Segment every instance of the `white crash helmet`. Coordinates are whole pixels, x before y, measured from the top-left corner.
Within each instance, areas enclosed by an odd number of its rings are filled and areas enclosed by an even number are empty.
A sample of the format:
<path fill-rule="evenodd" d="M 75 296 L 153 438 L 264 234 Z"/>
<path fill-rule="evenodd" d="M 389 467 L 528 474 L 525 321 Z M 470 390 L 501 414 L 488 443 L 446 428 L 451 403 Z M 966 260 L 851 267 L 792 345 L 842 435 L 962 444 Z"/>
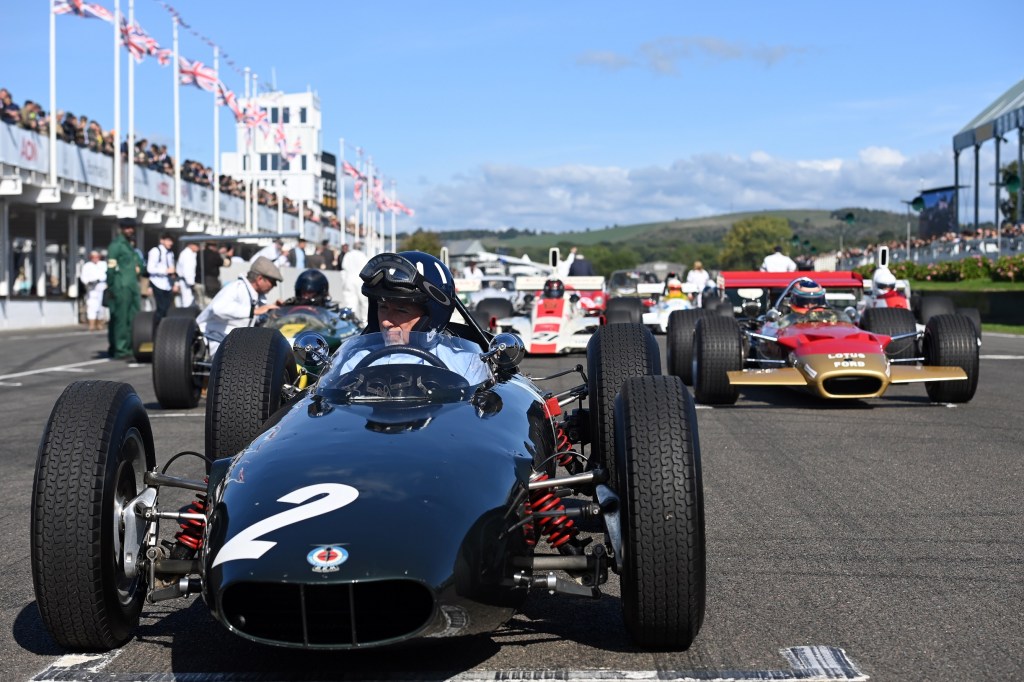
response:
<path fill-rule="evenodd" d="M 895 288 L 897 281 L 895 275 L 887 268 L 880 268 L 875 271 L 872 278 L 873 288 L 877 291 L 888 291 Z"/>

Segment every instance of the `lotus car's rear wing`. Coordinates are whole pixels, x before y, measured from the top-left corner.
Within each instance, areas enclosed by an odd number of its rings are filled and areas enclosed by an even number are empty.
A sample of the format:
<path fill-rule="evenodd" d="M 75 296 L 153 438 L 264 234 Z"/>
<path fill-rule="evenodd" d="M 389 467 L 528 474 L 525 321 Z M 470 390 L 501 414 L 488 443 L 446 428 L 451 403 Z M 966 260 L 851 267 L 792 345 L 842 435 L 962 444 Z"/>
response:
<path fill-rule="evenodd" d="M 850 271 L 820 272 L 815 271 L 805 272 L 780 272 L 742 271 L 728 271 L 720 273 L 717 279 L 717 286 L 721 289 L 756 288 L 782 289 L 789 285 L 793 280 L 805 277 L 813 280 L 827 289 L 831 287 L 845 289 L 862 289 L 864 285 L 862 274 Z"/>
<path fill-rule="evenodd" d="M 579 291 L 596 291 L 604 289 L 605 279 L 603 276 L 576 276 L 574 277 L 565 277 L 560 279 L 567 289 Z M 553 278 L 541 276 L 521 276 L 516 279 L 516 289 L 520 291 L 533 291 L 542 290 L 546 281 Z"/>

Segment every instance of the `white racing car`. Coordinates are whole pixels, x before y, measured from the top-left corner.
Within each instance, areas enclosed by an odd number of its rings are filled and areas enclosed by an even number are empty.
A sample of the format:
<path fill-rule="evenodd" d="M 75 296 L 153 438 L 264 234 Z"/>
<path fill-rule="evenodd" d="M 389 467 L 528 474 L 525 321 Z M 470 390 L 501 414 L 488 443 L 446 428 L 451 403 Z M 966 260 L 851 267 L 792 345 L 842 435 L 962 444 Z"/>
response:
<path fill-rule="evenodd" d="M 505 331 L 515 333 L 523 339 L 528 354 L 558 354 L 585 350 L 591 336 L 603 322 L 602 317 L 605 311 L 606 297 L 604 290 L 604 278 L 600 276 L 587 276 L 558 279 L 546 279 L 542 277 L 521 277 L 516 280 L 516 289 L 526 292 L 523 305 L 516 313 L 509 317 L 495 318 L 493 331 Z"/>
<path fill-rule="evenodd" d="M 674 311 L 691 309 L 695 307 L 691 296 L 696 296 L 700 291 L 700 287 L 693 283 L 680 283 L 680 295 L 664 295 L 642 315 L 642 323 L 656 333 L 667 334 L 670 316 Z M 639 284 L 638 293 L 663 294 L 666 286 L 662 283 L 654 284 Z"/>

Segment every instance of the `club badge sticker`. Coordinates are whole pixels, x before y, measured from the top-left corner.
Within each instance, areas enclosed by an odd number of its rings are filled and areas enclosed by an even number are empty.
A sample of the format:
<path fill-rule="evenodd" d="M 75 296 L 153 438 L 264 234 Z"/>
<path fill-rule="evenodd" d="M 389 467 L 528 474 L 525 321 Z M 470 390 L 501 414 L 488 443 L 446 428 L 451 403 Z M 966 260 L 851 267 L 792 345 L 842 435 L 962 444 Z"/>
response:
<path fill-rule="evenodd" d="M 314 548 L 307 556 L 307 561 L 311 565 L 314 572 L 323 573 L 339 571 L 338 567 L 348 559 L 349 554 L 343 547 L 332 545 L 330 546 L 322 546 Z"/>

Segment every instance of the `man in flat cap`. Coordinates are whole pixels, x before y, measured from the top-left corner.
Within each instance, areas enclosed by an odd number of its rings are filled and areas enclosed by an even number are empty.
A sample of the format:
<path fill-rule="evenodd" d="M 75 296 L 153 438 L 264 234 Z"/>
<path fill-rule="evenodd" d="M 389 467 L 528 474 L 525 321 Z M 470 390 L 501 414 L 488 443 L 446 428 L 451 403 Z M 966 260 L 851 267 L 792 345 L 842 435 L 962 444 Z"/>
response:
<path fill-rule="evenodd" d="M 266 295 L 283 279 L 281 271 L 271 260 L 265 257 L 257 257 L 251 262 L 249 271 L 246 275 L 224 285 L 203 311 L 198 315 L 197 321 L 208 341 L 211 356 L 215 354 L 225 336 L 234 329 L 253 326 L 258 316 L 279 307 L 276 303 L 267 303 Z"/>
<path fill-rule="evenodd" d="M 107 277 L 107 284 L 109 295 L 110 320 L 108 330 L 109 347 L 107 352 L 111 358 L 133 358 L 132 337 L 132 322 L 140 306 L 140 290 L 138 278 L 142 263 L 137 251 L 132 246 L 131 241 L 135 235 L 137 224 L 135 218 L 122 218 L 119 222 L 120 232 L 112 241 L 108 248 Z"/>

